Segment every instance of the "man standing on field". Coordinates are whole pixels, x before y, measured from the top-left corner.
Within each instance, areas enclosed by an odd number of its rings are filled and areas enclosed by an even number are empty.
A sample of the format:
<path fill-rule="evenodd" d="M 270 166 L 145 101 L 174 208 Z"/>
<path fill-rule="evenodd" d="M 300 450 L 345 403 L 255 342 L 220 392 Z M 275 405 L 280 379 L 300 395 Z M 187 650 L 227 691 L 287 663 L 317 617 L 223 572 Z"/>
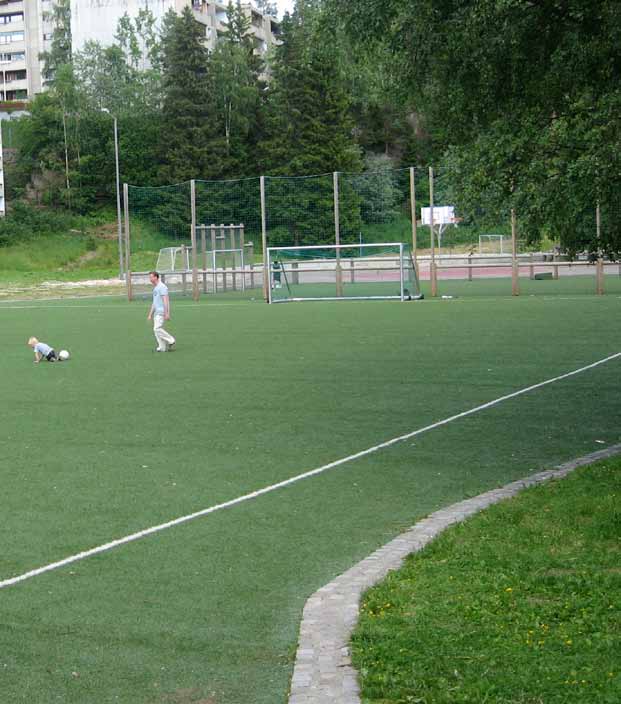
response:
<path fill-rule="evenodd" d="M 148 275 L 153 286 L 153 301 L 147 317 L 148 320 L 153 320 L 153 329 L 157 344 L 156 352 L 165 352 L 170 351 L 175 344 L 175 338 L 163 328 L 164 321 L 170 320 L 170 306 L 168 290 L 167 286 L 161 281 L 159 273 L 155 271 L 151 271 Z"/>

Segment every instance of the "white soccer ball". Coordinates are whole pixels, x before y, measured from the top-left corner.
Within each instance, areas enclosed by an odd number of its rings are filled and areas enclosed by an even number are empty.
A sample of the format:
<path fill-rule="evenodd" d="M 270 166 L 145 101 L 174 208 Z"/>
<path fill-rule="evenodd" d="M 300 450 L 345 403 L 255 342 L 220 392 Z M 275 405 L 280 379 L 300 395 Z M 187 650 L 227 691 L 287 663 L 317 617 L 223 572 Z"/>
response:
<path fill-rule="evenodd" d="M 69 351 L 65 350 L 61 350 L 58 355 L 59 360 L 64 361 L 65 361 L 69 360 L 70 356 L 70 355 Z"/>

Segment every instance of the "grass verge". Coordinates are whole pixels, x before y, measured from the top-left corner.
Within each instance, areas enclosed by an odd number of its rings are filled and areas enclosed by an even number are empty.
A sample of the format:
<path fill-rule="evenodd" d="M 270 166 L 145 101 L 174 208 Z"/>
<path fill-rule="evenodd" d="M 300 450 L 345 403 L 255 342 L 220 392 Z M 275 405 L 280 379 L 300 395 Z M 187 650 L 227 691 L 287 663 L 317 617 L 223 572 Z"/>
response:
<path fill-rule="evenodd" d="M 353 660 L 361 675 L 363 702 L 439 704 L 477 702 L 500 704 L 611 703 L 621 701 L 621 512 L 618 505 L 621 492 L 621 459 L 617 458 L 581 469 L 563 480 L 536 487 L 445 532 L 426 549 L 409 557 L 404 567 L 365 595 L 359 624 L 353 638 Z"/>
<path fill-rule="evenodd" d="M 10 295 L 12 288 L 32 287 L 46 281 L 79 281 L 97 279 L 111 279 L 118 276 L 119 264 L 117 229 L 114 213 L 103 212 L 96 217 L 82 218 L 67 216 L 62 228 L 57 231 L 51 230 L 39 233 L 35 226 L 27 237 L 16 237 L 4 246 L 0 246 L 0 294 Z M 132 254 L 132 270 L 148 270 L 155 267 L 160 248 L 169 245 L 168 241 L 143 222 L 133 223 L 133 230 L 136 234 L 136 247 Z"/>

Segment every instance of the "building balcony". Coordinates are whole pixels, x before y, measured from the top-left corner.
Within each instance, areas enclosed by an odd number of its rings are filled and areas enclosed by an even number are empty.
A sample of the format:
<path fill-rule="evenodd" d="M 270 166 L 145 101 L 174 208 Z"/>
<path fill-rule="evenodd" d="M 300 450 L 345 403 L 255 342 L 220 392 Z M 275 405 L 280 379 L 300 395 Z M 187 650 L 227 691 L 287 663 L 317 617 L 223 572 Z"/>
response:
<path fill-rule="evenodd" d="M 16 52 L 20 51 L 25 52 L 26 49 L 25 34 L 23 39 L 14 39 L 6 29 L 0 28 L 0 52 L 4 53 L 7 52 Z"/>
<path fill-rule="evenodd" d="M 25 107 L 25 103 L 28 99 L 28 91 L 25 89 L 16 90 L 11 88 L 5 90 L 3 86 L 0 90 L 0 102 L 9 103 L 13 103 L 12 107 L 8 105 L 5 107 L 21 108 Z"/>
<path fill-rule="evenodd" d="M 0 77 L 0 89 L 7 91 L 22 91 L 28 89 L 28 79 L 12 80 L 8 80 L 5 82 L 1 81 L 3 77 Z"/>
<path fill-rule="evenodd" d="M 25 58 L 14 60 L 7 61 L 2 59 L 0 55 L 0 72 L 26 70 L 27 67 Z"/>

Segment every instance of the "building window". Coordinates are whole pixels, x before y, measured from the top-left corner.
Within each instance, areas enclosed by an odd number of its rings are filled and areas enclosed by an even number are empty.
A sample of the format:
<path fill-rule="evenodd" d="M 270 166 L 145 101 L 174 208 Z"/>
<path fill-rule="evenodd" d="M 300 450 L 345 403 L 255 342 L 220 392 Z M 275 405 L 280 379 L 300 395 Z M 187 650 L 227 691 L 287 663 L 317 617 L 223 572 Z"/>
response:
<path fill-rule="evenodd" d="M 10 63 L 16 61 L 25 61 L 25 52 L 14 52 L 12 53 L 0 53 L 0 63 Z"/>
<path fill-rule="evenodd" d="M 18 22 L 23 22 L 24 18 L 24 13 L 14 13 L 8 14 L 0 15 L 0 24 L 8 24 Z"/>
<path fill-rule="evenodd" d="M 0 44 L 5 44 L 24 40 L 24 34 L 23 30 L 18 32 L 0 32 Z"/>
<path fill-rule="evenodd" d="M 23 89 L 19 89 L 21 90 L 16 90 L 6 91 L 6 100 L 10 101 L 13 100 L 22 100 L 27 99 L 28 95 L 27 90 Z"/>
<path fill-rule="evenodd" d="M 5 75 L 5 79 L 7 83 L 13 82 L 14 81 L 25 80 L 27 76 L 26 69 L 22 70 L 12 71 L 7 71 Z"/>

